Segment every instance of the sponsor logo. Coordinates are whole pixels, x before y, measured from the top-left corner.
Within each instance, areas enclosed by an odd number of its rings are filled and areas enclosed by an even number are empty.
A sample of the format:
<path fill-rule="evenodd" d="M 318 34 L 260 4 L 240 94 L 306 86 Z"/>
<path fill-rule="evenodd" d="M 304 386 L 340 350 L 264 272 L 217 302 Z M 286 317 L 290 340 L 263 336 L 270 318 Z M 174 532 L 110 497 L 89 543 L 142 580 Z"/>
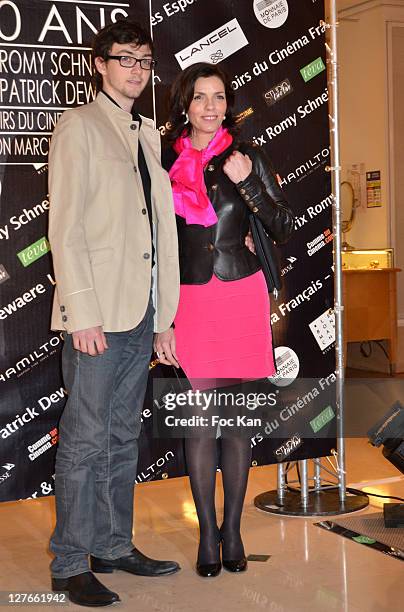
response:
<path fill-rule="evenodd" d="M 286 177 L 282 180 L 280 184 L 282 187 L 291 183 L 295 181 L 299 182 L 314 172 L 319 168 L 323 166 L 329 162 L 330 154 L 330 148 L 328 147 L 323 149 L 308 160 L 305 161 L 292 171 L 289 172 Z"/>
<path fill-rule="evenodd" d="M 47 359 L 51 355 L 55 354 L 59 345 L 62 341 L 62 336 L 57 336 L 57 335 L 50 338 L 50 340 L 44 343 L 28 355 L 23 356 L 20 360 L 3 372 L 0 372 L 0 382 L 5 382 L 15 376 L 18 378 L 29 371 L 43 361 Z"/>
<path fill-rule="evenodd" d="M 10 478 L 10 473 L 13 468 L 14 470 L 15 464 L 9 463 L 5 463 L 7 464 L 2 465 L 2 468 L 6 471 L 0 474 L 0 485 L 4 482 L 9 478 Z"/>
<path fill-rule="evenodd" d="M 310 425 L 314 433 L 318 433 L 322 429 L 331 421 L 335 418 L 335 414 L 331 406 L 327 406 L 317 417 L 310 421 Z"/>
<path fill-rule="evenodd" d="M 298 448 L 304 443 L 300 435 L 300 434 L 296 433 L 289 439 L 284 442 L 279 448 L 274 451 L 274 453 L 278 462 L 282 462 L 294 452 Z"/>
<path fill-rule="evenodd" d="M 33 163 L 33 166 L 36 171 L 38 175 L 40 175 L 44 173 L 48 170 L 48 165 L 47 163 L 39 162 L 37 163 Z"/>
<path fill-rule="evenodd" d="M 308 256 L 311 257 L 320 250 L 327 244 L 333 240 L 333 234 L 329 228 L 326 228 L 322 233 L 318 235 L 311 241 L 306 243 Z"/>
<path fill-rule="evenodd" d="M 281 82 L 274 86 L 266 92 L 263 95 L 265 101 L 268 106 L 272 106 L 290 94 L 293 90 L 292 86 L 288 78 L 286 78 Z"/>
<path fill-rule="evenodd" d="M 330 348 L 335 342 L 335 317 L 333 309 L 327 309 L 326 311 L 310 323 L 309 327 L 315 338 L 320 348 L 324 351 Z"/>
<path fill-rule="evenodd" d="M 254 10 L 256 18 L 263 26 L 270 28 L 279 28 L 286 22 L 289 13 L 289 9 L 287 0 L 254 0 Z"/>
<path fill-rule="evenodd" d="M 32 301 L 38 298 L 38 297 L 46 292 L 46 288 L 40 283 L 39 283 L 21 296 L 19 296 L 12 301 L 8 304 L 0 308 L 0 319 L 3 320 L 25 306 Z"/>
<path fill-rule="evenodd" d="M 300 367 L 299 359 L 294 350 L 285 346 L 275 347 L 276 374 L 268 379 L 277 387 L 284 387 L 289 385 L 297 378 Z"/>
<path fill-rule="evenodd" d="M 238 22 L 237 19 L 233 19 L 182 50 L 175 54 L 175 56 L 181 68 L 184 69 L 188 66 L 194 63 L 203 61 L 211 63 L 217 63 L 230 56 L 248 44 L 248 40 Z"/>
<path fill-rule="evenodd" d="M 243 121 L 253 114 L 254 114 L 254 111 L 252 107 L 249 107 L 237 115 L 237 122 L 239 122 Z"/>
<path fill-rule="evenodd" d="M 32 461 L 36 460 L 37 458 L 56 445 L 58 438 L 58 430 L 56 427 L 48 433 L 43 436 L 33 444 L 28 446 L 27 449 L 29 453 L 28 458 Z"/>
<path fill-rule="evenodd" d="M 326 68 L 321 57 L 318 58 L 307 65 L 300 70 L 301 75 L 306 83 L 325 70 Z"/>
<path fill-rule="evenodd" d="M 162 468 L 168 464 L 174 458 L 174 454 L 172 451 L 168 451 L 164 456 L 159 458 L 156 462 L 149 466 L 136 477 L 135 482 L 138 483 L 153 480 L 161 474 L 163 478 L 167 478 L 168 475 L 162 474 Z"/>
<path fill-rule="evenodd" d="M 288 262 L 288 264 L 281 269 L 281 277 L 285 276 L 288 272 L 292 271 L 294 268 L 293 264 L 297 261 L 297 258 L 293 256 L 291 256 L 286 258 Z"/>
<path fill-rule="evenodd" d="M 3 265 L 1 263 L 0 265 L 0 284 L 1 284 L 10 278 L 10 277 L 7 271 Z"/>
<path fill-rule="evenodd" d="M 219 50 L 212 54 L 211 54 L 210 58 L 213 64 L 219 63 L 223 58 L 224 60 L 224 53 L 220 50 Z"/>
<path fill-rule="evenodd" d="M 24 267 L 27 267 L 36 261 L 51 250 L 50 245 L 46 238 L 42 237 L 34 243 L 30 245 L 18 253 L 17 252 L 17 256 Z"/>

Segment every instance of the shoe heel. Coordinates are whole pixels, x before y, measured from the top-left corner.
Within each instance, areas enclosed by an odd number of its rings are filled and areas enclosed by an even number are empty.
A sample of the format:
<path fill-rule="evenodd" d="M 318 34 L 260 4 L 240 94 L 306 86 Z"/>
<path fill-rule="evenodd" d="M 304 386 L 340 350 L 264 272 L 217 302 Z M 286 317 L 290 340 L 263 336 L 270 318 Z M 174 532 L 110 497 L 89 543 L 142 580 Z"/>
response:
<path fill-rule="evenodd" d="M 54 578 L 52 577 L 51 581 L 52 591 L 67 591 L 68 589 L 68 579 L 62 578 Z"/>
<path fill-rule="evenodd" d="M 91 560 L 91 569 L 94 573 L 109 574 L 114 572 L 114 568 L 110 566 L 106 565 L 105 565 L 101 562 L 93 560 Z"/>

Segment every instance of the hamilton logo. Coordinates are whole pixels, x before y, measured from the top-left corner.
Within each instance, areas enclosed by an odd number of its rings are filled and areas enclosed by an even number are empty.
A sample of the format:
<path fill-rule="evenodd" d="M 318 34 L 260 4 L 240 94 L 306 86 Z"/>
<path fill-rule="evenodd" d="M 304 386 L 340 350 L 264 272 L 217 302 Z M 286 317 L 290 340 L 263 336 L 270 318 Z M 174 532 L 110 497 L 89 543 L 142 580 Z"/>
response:
<path fill-rule="evenodd" d="M 217 50 L 216 52 L 209 56 L 213 64 L 215 64 L 221 61 L 224 57 L 224 55 L 222 51 L 221 50 Z"/>

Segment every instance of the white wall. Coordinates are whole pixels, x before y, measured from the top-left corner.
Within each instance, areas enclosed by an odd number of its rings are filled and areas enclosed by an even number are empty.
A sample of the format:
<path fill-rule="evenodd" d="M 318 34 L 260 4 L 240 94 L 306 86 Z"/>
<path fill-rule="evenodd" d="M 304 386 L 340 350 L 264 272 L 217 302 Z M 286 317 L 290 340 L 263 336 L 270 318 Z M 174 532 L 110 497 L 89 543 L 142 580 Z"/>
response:
<path fill-rule="evenodd" d="M 378 6 L 372 6 L 360 13 L 342 12 L 339 17 L 340 98 L 341 120 L 341 158 L 343 167 L 352 163 L 364 162 L 367 171 L 380 169 L 382 180 L 382 208 L 359 208 L 355 223 L 347 238 L 349 243 L 358 248 L 382 248 L 390 245 L 389 218 L 388 146 L 387 79 L 386 70 L 387 64 L 384 8 L 380 1 Z"/>
<path fill-rule="evenodd" d="M 387 31 L 389 22 L 404 23 L 404 0 L 337 0 L 339 25 L 338 35 L 339 39 L 341 131 L 341 156 L 343 167 L 352 163 L 364 162 L 367 170 L 381 170 L 382 184 L 382 208 L 360 208 L 353 228 L 347 237 L 348 241 L 358 248 L 381 248 L 394 245 L 395 235 L 401 234 L 394 231 L 395 203 L 391 198 L 392 192 L 390 188 L 390 144 L 396 128 L 391 114 L 389 117 L 389 101 L 392 97 L 388 78 L 389 64 Z"/>
<path fill-rule="evenodd" d="M 393 82 L 394 76 L 403 72 L 397 64 L 399 57 L 392 58 L 389 52 L 389 34 L 391 23 L 404 25 L 404 0 L 337 0 L 339 16 L 340 99 L 341 113 L 341 156 L 343 165 L 364 161 L 367 170 L 382 170 L 382 208 L 360 208 L 353 228 L 347 236 L 348 242 L 358 248 L 381 248 L 392 245 L 395 249 L 396 264 L 403 268 L 404 256 L 404 214 L 399 214 L 404 196 L 399 188 L 401 183 L 397 178 L 404 174 L 404 169 L 400 167 L 400 159 L 397 155 L 397 149 L 404 141 L 404 122 L 397 120 L 397 91 L 400 89 L 400 107 L 403 99 L 398 81 Z M 370 359 L 364 359 L 359 353 L 358 345 L 352 344 L 349 351 L 349 362 L 351 366 L 382 371 L 381 362 L 385 361 L 381 351 L 376 349 Z M 404 323 L 404 271 L 398 274 L 398 320 Z M 399 334 L 399 371 L 403 371 L 404 359 L 404 334 Z"/>

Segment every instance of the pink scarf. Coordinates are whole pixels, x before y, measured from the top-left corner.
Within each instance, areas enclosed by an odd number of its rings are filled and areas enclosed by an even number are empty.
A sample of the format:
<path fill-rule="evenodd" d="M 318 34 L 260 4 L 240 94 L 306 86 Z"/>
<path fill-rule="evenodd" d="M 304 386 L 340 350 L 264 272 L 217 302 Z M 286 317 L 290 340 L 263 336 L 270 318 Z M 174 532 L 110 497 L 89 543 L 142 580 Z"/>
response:
<path fill-rule="evenodd" d="M 169 173 L 172 184 L 175 213 L 185 219 L 187 224 L 198 224 L 207 227 L 213 225 L 217 222 L 217 215 L 208 197 L 203 174 L 204 168 L 213 157 L 221 153 L 231 145 L 233 139 L 227 130 L 221 126 L 207 147 L 200 151 L 193 148 L 190 138 L 182 136 L 177 139 L 174 145 L 174 149 L 179 155 Z"/>

